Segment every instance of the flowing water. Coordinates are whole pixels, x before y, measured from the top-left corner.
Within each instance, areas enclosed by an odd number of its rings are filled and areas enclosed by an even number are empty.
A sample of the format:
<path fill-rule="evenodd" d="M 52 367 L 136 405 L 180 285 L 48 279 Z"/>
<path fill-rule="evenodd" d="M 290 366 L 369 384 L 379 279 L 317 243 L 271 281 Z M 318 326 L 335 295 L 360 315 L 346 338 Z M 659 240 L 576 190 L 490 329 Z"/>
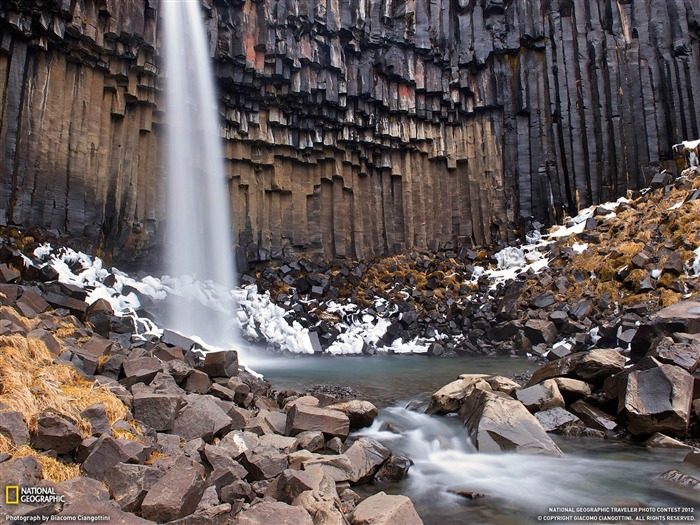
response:
<path fill-rule="evenodd" d="M 312 385 L 331 383 L 358 389 L 369 399 L 381 405 L 380 415 L 372 427 L 357 433 L 375 438 L 393 450 L 409 456 L 415 463 L 405 481 L 394 485 L 361 487 L 356 490 L 366 495 L 382 490 L 391 493 L 410 495 L 425 525 L 460 525 L 471 524 L 516 525 L 542 522 L 566 523 L 595 515 L 610 517 L 609 522 L 622 521 L 621 512 L 548 512 L 548 508 L 607 507 L 695 507 L 694 511 L 681 512 L 676 515 L 700 520 L 699 510 L 691 496 L 673 492 L 656 476 L 672 468 L 689 471 L 682 463 L 686 451 L 653 449 L 613 440 L 554 437 L 565 454 L 562 458 L 513 454 L 479 454 L 469 440 L 461 423 L 454 417 L 429 416 L 418 410 L 407 410 L 406 405 L 425 407 L 428 395 L 463 373 L 497 373 L 506 376 L 534 368 L 534 363 L 525 360 L 484 358 L 440 359 L 412 356 L 378 356 L 370 358 L 320 358 L 282 359 L 260 362 L 255 365 L 277 389 L 290 388 L 302 390 Z M 466 492 L 486 495 L 475 499 L 468 499 L 455 493 Z M 393 431 L 385 430 L 387 423 Z"/>
<path fill-rule="evenodd" d="M 188 335 L 196 334 L 208 343 L 223 345 L 231 342 L 227 332 L 225 311 L 230 311 L 230 291 L 234 285 L 234 264 L 232 254 L 231 222 L 228 204 L 228 187 L 223 164 L 223 151 L 219 129 L 219 117 L 215 95 L 214 78 L 199 0 L 161 0 L 164 22 L 165 39 L 167 142 L 167 248 L 168 270 L 171 276 L 179 281 L 177 288 L 185 291 L 195 279 L 217 283 L 215 288 L 225 290 L 217 299 L 219 313 L 200 307 L 198 302 L 186 299 L 171 301 L 167 318 L 167 326 Z"/>

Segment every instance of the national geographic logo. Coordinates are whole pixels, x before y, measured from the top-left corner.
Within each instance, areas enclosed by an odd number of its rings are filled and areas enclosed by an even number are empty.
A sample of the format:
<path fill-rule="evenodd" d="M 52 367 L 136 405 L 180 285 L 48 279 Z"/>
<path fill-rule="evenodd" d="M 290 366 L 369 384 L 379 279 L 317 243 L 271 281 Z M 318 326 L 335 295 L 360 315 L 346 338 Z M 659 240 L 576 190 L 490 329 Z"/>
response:
<path fill-rule="evenodd" d="M 54 487 L 22 487 L 9 485 L 5 487 L 5 503 L 9 505 L 26 504 L 33 505 L 55 503 L 65 503 L 65 496 L 57 494 Z"/>

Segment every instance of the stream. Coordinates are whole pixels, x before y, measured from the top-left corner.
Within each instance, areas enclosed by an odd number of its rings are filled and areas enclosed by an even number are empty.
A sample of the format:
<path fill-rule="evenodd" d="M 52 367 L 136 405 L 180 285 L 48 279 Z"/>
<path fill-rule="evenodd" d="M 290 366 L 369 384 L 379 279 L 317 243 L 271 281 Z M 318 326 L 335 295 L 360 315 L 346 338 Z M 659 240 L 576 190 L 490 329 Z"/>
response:
<path fill-rule="evenodd" d="M 632 521 L 611 508 L 656 507 L 659 513 L 643 512 L 644 523 L 664 523 L 668 521 L 649 518 L 668 515 L 688 521 L 699 521 L 698 507 L 692 496 L 673 491 L 656 476 L 670 469 L 690 470 L 682 465 L 686 450 L 654 449 L 614 440 L 552 436 L 566 455 L 562 458 L 513 454 L 480 454 L 471 444 L 460 421 L 454 417 L 432 416 L 405 407 L 409 405 L 426 407 L 429 395 L 463 373 L 490 373 L 508 376 L 537 368 L 532 361 L 507 358 L 470 358 L 439 359 L 416 356 L 376 356 L 351 358 L 309 357 L 292 359 L 276 358 L 255 362 L 253 366 L 277 389 L 304 389 L 317 384 L 330 384 L 353 388 L 381 408 L 374 425 L 355 433 L 375 438 L 393 451 L 405 454 L 415 462 L 404 482 L 383 486 L 370 485 L 353 488 L 364 496 L 381 491 L 410 496 L 425 525 L 493 524 L 566 523 L 576 521 L 611 522 Z M 607 521 L 592 520 L 598 511 L 590 508 L 610 507 L 609 511 L 601 511 Z M 485 495 L 471 499 L 455 494 L 458 490 Z M 549 511 L 553 507 L 580 509 L 573 513 Z M 401 433 L 380 430 L 388 424 Z M 667 511 L 669 507 L 685 509 L 674 514 Z"/>

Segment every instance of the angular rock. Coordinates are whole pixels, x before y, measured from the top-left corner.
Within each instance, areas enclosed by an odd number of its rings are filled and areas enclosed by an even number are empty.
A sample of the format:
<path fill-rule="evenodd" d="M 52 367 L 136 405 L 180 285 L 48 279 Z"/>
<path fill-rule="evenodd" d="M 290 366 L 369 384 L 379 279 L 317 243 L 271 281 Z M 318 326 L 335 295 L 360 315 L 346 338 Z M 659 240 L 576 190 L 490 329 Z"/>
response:
<path fill-rule="evenodd" d="M 372 424 L 378 413 L 377 407 L 368 401 L 356 400 L 351 400 L 324 407 L 329 410 L 337 410 L 342 412 L 348 416 L 350 423 L 350 430 L 352 431 L 369 426 Z"/>
<path fill-rule="evenodd" d="M 151 394 L 146 393 L 133 395 L 133 410 L 135 419 L 145 424 L 157 432 L 171 430 L 173 429 L 182 402 L 182 398 L 176 395 L 162 394 Z"/>
<path fill-rule="evenodd" d="M 172 431 L 186 440 L 200 438 L 209 443 L 214 437 L 226 433 L 230 428 L 232 420 L 217 404 L 213 399 L 207 396 L 198 396 L 189 396 L 186 401 L 186 407 L 178 415 L 173 425 Z"/>
<path fill-rule="evenodd" d="M 380 466 L 390 457 L 391 451 L 372 438 L 362 437 L 356 441 L 352 445 L 345 453 L 349 460 L 352 466 L 352 476 L 350 479 L 350 483 L 362 483 L 370 480 L 377 471 Z"/>
<path fill-rule="evenodd" d="M 561 407 L 554 407 L 536 413 L 535 416 L 546 432 L 554 432 L 571 425 L 582 425 L 581 420 L 575 415 Z"/>
<path fill-rule="evenodd" d="M 322 431 L 327 438 L 334 437 L 346 438 L 350 428 L 350 422 L 348 416 L 341 412 L 334 410 L 329 410 L 300 405 L 296 405 L 288 412 L 287 417 L 285 433 L 290 436 L 294 436 L 300 432 L 309 431 Z"/>
<path fill-rule="evenodd" d="M 461 408 L 459 414 L 466 427 L 471 440 L 480 452 L 511 452 L 532 453 L 559 456 L 563 454 L 549 437 L 535 417 L 519 402 L 501 393 L 496 393 L 475 389 L 467 398 Z"/>
<path fill-rule="evenodd" d="M 67 454 L 76 449 L 83 439 L 78 429 L 73 423 L 62 417 L 55 415 L 49 415 L 43 414 L 38 417 L 37 426 L 37 430 L 33 437 L 32 442 L 33 447 L 39 450 L 53 451 L 57 454 Z"/>
<path fill-rule="evenodd" d="M 0 434 L 1 434 L 9 438 L 17 447 L 28 444 L 30 439 L 28 428 L 21 413 L 9 411 L 7 412 L 0 412 Z"/>
<path fill-rule="evenodd" d="M 212 384 L 211 380 L 207 374 L 199 370 L 191 370 L 184 379 L 182 386 L 186 391 L 192 393 L 207 394 Z"/>
<path fill-rule="evenodd" d="M 13 458 L 0 463 L 0 484 L 4 487 L 8 485 L 23 485 L 32 486 L 37 484 L 42 478 L 43 468 L 37 459 L 31 456 L 17 458 Z"/>
<path fill-rule="evenodd" d="M 606 431 L 614 430 L 617 426 L 617 422 L 616 418 L 600 410 L 581 400 L 579 400 L 570 405 L 569 410 L 580 418 L 586 426 L 597 430 Z"/>
<path fill-rule="evenodd" d="M 136 512 L 140 511 L 143 500 L 148 492 L 166 473 L 162 470 L 153 466 L 119 463 L 104 473 L 103 481 L 108 488 L 112 498 L 119 505 L 121 509 L 127 512 Z"/>
<path fill-rule="evenodd" d="M 657 432 L 647 439 L 644 444 L 648 448 L 662 448 L 685 449 L 692 449 L 693 447 L 673 438 Z"/>
<path fill-rule="evenodd" d="M 691 494 L 695 497 L 700 497 L 700 479 L 675 469 L 673 469 L 663 473 L 659 477 L 661 480 L 684 492 Z"/>
<path fill-rule="evenodd" d="M 282 502 L 277 502 L 263 501 L 238 514 L 238 525 L 314 525 L 312 518 L 305 509 L 299 506 L 292 506 Z"/>
<path fill-rule="evenodd" d="M 592 394 L 592 390 L 591 385 L 583 381 L 567 378 L 558 377 L 554 379 L 561 393 L 566 400 L 575 400 Z"/>
<path fill-rule="evenodd" d="M 161 523 L 184 517 L 194 512 L 206 488 L 206 484 L 201 478 L 197 469 L 177 466 L 172 468 L 159 480 L 151 487 L 143 501 L 141 507 L 143 517 Z"/>
<path fill-rule="evenodd" d="M 693 377 L 685 370 L 676 366 L 664 364 L 660 366 L 646 370 L 635 371 L 629 374 L 624 399 L 624 413 L 627 419 L 629 431 L 636 435 L 648 435 L 659 432 L 673 436 L 683 436 L 687 431 L 693 394 Z"/>
<path fill-rule="evenodd" d="M 157 374 L 163 370 L 163 365 L 160 360 L 154 357 L 141 357 L 123 360 L 123 369 L 124 377 L 120 382 L 128 388 L 137 383 L 149 384 L 154 379 Z"/>
<path fill-rule="evenodd" d="M 104 403 L 97 403 L 87 407 L 86 409 L 82 411 L 80 415 L 91 423 L 92 435 L 98 437 L 104 434 L 111 434 L 111 426 L 107 414 Z"/>
<path fill-rule="evenodd" d="M 241 458 L 241 464 L 245 467 L 249 474 L 248 479 L 252 481 L 260 481 L 273 478 L 278 475 L 288 467 L 288 460 L 285 454 L 274 448 L 257 446 L 255 449 L 245 451 Z"/>
<path fill-rule="evenodd" d="M 329 494 L 316 490 L 304 492 L 294 499 L 293 506 L 298 506 L 304 508 L 313 518 L 314 525 L 348 525 L 344 517 L 339 503 L 334 497 Z"/>
<path fill-rule="evenodd" d="M 96 500 L 107 501 L 110 499 L 110 493 L 102 482 L 84 476 L 80 476 L 64 481 L 58 484 L 58 491 L 63 494 L 68 502 L 77 500 L 82 497 L 87 496 Z"/>
<path fill-rule="evenodd" d="M 307 450 L 313 452 L 320 450 L 325 446 L 325 439 L 323 433 L 319 431 L 305 431 L 296 435 L 296 439 L 298 444 L 298 448 Z"/>
<path fill-rule="evenodd" d="M 663 363 L 679 366 L 692 374 L 697 370 L 700 365 L 700 342 L 677 343 L 669 337 L 665 337 L 658 342 L 648 354 Z"/>
<path fill-rule="evenodd" d="M 525 335 L 533 344 L 546 343 L 551 345 L 555 342 L 558 334 L 558 331 L 554 323 L 548 320 L 534 319 L 530 319 L 525 323 L 524 328 Z"/>
<path fill-rule="evenodd" d="M 490 390 L 491 386 L 486 380 L 490 376 L 483 374 L 472 374 L 470 375 L 465 375 L 443 387 L 432 395 L 428 408 L 425 413 L 445 414 L 458 411 L 464 400 L 472 392 L 475 387 L 484 390 Z"/>
<path fill-rule="evenodd" d="M 618 351 L 609 349 L 595 349 L 588 352 L 579 352 L 552 362 L 536 370 L 529 382 L 528 386 L 539 383 L 546 379 L 565 376 L 591 382 L 600 381 L 623 370 L 625 363 L 625 358 Z"/>
<path fill-rule="evenodd" d="M 361 502 L 355 509 L 349 517 L 349 521 L 353 525 L 422 525 L 423 523 L 416 511 L 410 499 L 404 496 L 398 496 L 388 495 L 382 491 Z"/>
<path fill-rule="evenodd" d="M 286 453 L 293 453 L 298 447 L 298 443 L 296 438 L 283 436 L 275 434 L 269 434 L 260 436 L 259 442 L 259 446 L 264 447 L 269 447 L 274 448 Z"/>
<path fill-rule="evenodd" d="M 232 350 L 224 351 L 211 351 L 206 353 L 203 361 L 197 368 L 212 378 L 217 377 L 225 377 L 230 378 L 238 375 L 238 355 L 236 351 Z"/>
<path fill-rule="evenodd" d="M 384 462 L 375 475 L 372 482 L 381 484 L 386 483 L 393 483 L 405 479 L 411 466 L 413 465 L 413 461 L 406 456 L 396 453 L 392 453 L 388 460 Z"/>
<path fill-rule="evenodd" d="M 102 480 L 106 472 L 114 467 L 119 463 L 131 461 L 135 459 L 133 451 L 129 447 L 130 443 L 126 443 L 126 440 L 119 440 L 109 436 L 101 436 L 92 447 L 89 455 L 82 465 L 81 468 L 85 474 L 95 479 Z"/>
<path fill-rule="evenodd" d="M 218 446 L 223 449 L 235 459 L 239 458 L 245 451 L 254 449 L 259 443 L 259 437 L 253 433 L 236 430 L 225 435 L 220 442 Z"/>
<path fill-rule="evenodd" d="M 531 412 L 536 412 L 555 407 L 564 407 L 565 403 L 561 394 L 555 381 L 548 379 L 539 384 L 515 391 L 515 398 L 521 402 Z"/>

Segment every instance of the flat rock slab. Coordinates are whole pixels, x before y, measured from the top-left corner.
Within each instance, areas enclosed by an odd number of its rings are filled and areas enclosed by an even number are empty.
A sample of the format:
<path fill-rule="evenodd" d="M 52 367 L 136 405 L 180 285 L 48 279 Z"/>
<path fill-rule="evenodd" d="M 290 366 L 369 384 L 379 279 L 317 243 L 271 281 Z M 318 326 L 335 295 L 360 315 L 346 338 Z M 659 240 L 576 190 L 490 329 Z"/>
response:
<path fill-rule="evenodd" d="M 581 420 L 575 415 L 560 407 L 554 407 L 547 410 L 541 411 L 535 414 L 535 416 L 546 432 L 553 432 L 570 425 L 582 425 Z"/>
<path fill-rule="evenodd" d="M 350 429 L 350 422 L 348 416 L 343 413 L 336 410 L 329 410 L 302 405 L 296 405 L 290 409 L 287 415 L 286 426 L 286 434 L 292 436 L 305 431 L 322 431 L 327 438 L 335 437 L 346 438 Z"/>
<path fill-rule="evenodd" d="M 297 506 L 292 506 L 282 502 L 272 502 L 264 501 L 240 513 L 238 517 L 238 525 L 314 525 L 312 518 L 304 508 Z"/>
<path fill-rule="evenodd" d="M 555 380 L 548 379 L 539 384 L 515 391 L 515 398 L 521 402 L 531 412 L 536 412 L 555 407 L 564 407 L 565 403 Z"/>
<path fill-rule="evenodd" d="M 394 495 L 387 495 L 383 491 L 366 499 L 359 504 L 352 513 L 349 520 L 352 525 L 422 525 L 423 523 L 410 499 L 406 496 Z"/>
<path fill-rule="evenodd" d="M 522 403 L 504 394 L 491 392 L 475 389 L 465 401 L 459 414 L 466 427 L 472 441 L 480 452 L 515 452 L 559 456 L 563 455 L 561 451 L 546 433 L 539 421 L 526 409 Z"/>
<path fill-rule="evenodd" d="M 378 410 L 376 406 L 368 401 L 358 400 L 350 400 L 325 407 L 330 410 L 337 410 L 342 412 L 347 415 L 350 421 L 350 429 L 355 430 L 370 426 L 378 414 Z"/>
<path fill-rule="evenodd" d="M 20 446 L 28 444 L 30 439 L 28 428 L 24 420 L 23 415 L 19 412 L 0 412 L 0 434 L 1 434 L 9 438 L 16 446 Z"/>
<path fill-rule="evenodd" d="M 483 374 L 471 374 L 462 376 L 458 379 L 446 385 L 439 390 L 432 394 L 427 413 L 445 414 L 458 411 L 466 397 L 471 393 L 474 388 L 479 388 L 490 391 L 491 387 L 486 381 L 490 376 Z"/>

